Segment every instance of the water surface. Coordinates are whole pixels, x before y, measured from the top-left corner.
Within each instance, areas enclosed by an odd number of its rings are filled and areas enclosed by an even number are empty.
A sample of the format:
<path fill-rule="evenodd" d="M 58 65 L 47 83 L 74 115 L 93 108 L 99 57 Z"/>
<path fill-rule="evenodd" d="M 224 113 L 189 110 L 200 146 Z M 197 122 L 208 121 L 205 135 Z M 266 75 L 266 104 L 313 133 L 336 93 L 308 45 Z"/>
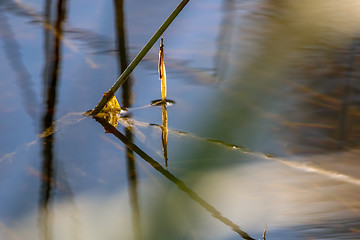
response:
<path fill-rule="evenodd" d="M 83 116 L 84 112 L 93 108 L 178 3 L 164 0 L 148 1 L 7 1 L 0 2 L 0 87 L 0 235 L 1 239 L 260 239 L 267 225 L 266 239 L 358 239 L 360 230 L 359 219 L 360 204 L 359 199 L 359 92 L 360 28 L 358 22 L 359 3 L 353 0 L 341 1 L 266 1 L 209 0 L 191 1 L 163 35 L 169 99 L 176 103 L 170 106 L 150 106 L 152 100 L 161 98 L 160 85 L 157 72 L 158 44 L 153 47 L 116 95 L 122 108 L 128 109 L 121 117 L 116 129 L 104 120 Z"/>

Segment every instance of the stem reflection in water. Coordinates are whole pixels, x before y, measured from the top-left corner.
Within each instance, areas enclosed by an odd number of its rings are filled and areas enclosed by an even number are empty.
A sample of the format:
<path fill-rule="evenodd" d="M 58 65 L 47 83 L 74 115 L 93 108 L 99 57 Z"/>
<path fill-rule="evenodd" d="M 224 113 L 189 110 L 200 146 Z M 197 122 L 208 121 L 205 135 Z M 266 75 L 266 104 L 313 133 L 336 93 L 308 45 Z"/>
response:
<path fill-rule="evenodd" d="M 134 239 L 137 240 L 141 239 L 141 220 L 138 196 L 137 185 L 137 172 L 135 162 L 135 157 L 133 152 L 130 147 L 126 147 L 127 171 L 129 195 L 129 199 L 131 207 L 132 212 L 132 216 Z M 118 67 L 120 74 L 126 69 L 128 65 L 128 61 L 126 41 L 126 31 L 124 11 L 124 0 L 114 0 L 115 17 L 116 49 L 118 61 Z M 132 75 L 130 75 L 127 80 L 122 86 L 122 107 L 126 109 L 131 107 L 133 100 L 132 87 L 134 79 Z M 133 133 L 131 127 L 125 127 L 125 134 L 131 143 L 133 140 Z M 131 113 L 127 113 L 126 116 L 131 119 Z"/>
<path fill-rule="evenodd" d="M 249 240 L 254 240 L 254 238 L 250 237 L 247 233 L 241 230 L 239 226 L 234 223 L 229 219 L 221 215 L 221 213 L 213 206 L 206 201 L 202 198 L 195 192 L 186 185 L 183 181 L 179 179 L 170 172 L 164 168 L 156 161 L 143 151 L 136 145 L 109 123 L 103 118 L 92 117 L 103 126 L 107 132 L 111 133 L 137 154 L 165 177 L 172 182 L 181 190 L 187 194 L 191 199 L 195 201 L 212 214 L 212 216 L 231 228 L 235 232 L 239 234 L 243 238 Z"/>
<path fill-rule="evenodd" d="M 53 123 L 56 106 L 56 99 L 58 82 L 60 73 L 61 57 L 61 41 L 60 37 L 63 33 L 63 24 L 66 18 L 66 10 L 67 0 L 58 0 L 56 7 L 56 19 L 54 23 L 56 32 L 57 34 L 51 36 L 49 31 L 45 29 L 45 51 L 46 55 L 44 71 L 44 91 L 46 91 L 44 95 L 46 99 L 45 106 L 45 110 L 43 118 L 43 131 L 46 131 L 50 127 L 55 128 Z M 53 151 L 55 139 L 55 134 L 50 134 L 43 138 L 43 150 L 42 175 L 41 189 L 39 203 L 39 232 L 41 239 L 48 240 L 53 239 L 52 229 L 53 215 L 51 208 L 53 199 L 55 178 L 56 178 L 55 173 L 54 152 Z M 45 1 L 45 17 L 50 23 L 51 11 L 51 1 Z M 51 40 L 54 44 L 50 44 Z"/>
<path fill-rule="evenodd" d="M 21 51 L 21 46 L 16 39 L 16 35 L 12 30 L 11 26 L 9 23 L 4 10 L 0 8 L 0 39 L 2 43 L 3 50 L 11 68 L 16 74 L 16 80 L 21 93 L 19 96 L 22 97 L 22 102 L 27 113 L 32 119 L 34 124 L 36 124 L 38 119 L 38 111 L 37 107 L 39 106 L 35 91 L 34 92 L 33 85 L 31 79 L 31 75 L 23 61 Z"/>
<path fill-rule="evenodd" d="M 167 151 L 168 135 L 168 118 L 166 104 L 164 104 L 166 103 L 162 104 L 162 124 L 161 133 L 162 145 L 163 153 L 165 161 L 165 165 L 167 168 L 168 164 L 168 155 Z"/>

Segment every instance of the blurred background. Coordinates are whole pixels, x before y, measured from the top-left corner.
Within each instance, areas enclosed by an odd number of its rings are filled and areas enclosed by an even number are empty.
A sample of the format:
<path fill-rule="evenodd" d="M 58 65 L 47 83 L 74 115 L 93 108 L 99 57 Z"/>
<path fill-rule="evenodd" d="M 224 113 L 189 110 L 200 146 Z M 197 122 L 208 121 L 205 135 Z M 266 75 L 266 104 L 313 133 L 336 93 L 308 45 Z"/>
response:
<path fill-rule="evenodd" d="M 267 225 L 266 239 L 360 239 L 360 168 L 359 164 L 360 122 L 360 26 L 359 22 L 360 2 L 355 0 L 302 0 L 191 0 L 163 35 L 169 99 L 176 103 L 170 106 L 151 106 L 150 102 L 161 97 L 157 67 L 159 43 L 152 48 L 115 95 L 122 108 L 127 108 L 113 129 L 107 122 L 83 116 L 84 112 L 94 107 L 179 2 L 160 0 L 109 1 L 81 0 L 0 0 L 0 238 L 5 240 L 22 239 L 136 239 L 263 239 L 263 232 Z"/>

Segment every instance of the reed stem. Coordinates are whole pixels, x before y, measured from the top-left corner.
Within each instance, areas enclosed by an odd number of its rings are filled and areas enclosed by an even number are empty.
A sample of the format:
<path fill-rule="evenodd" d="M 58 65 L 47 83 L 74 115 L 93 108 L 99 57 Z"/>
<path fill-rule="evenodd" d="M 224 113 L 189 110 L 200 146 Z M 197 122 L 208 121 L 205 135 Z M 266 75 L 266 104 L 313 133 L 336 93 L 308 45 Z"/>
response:
<path fill-rule="evenodd" d="M 163 51 L 164 46 L 163 42 L 163 38 L 161 38 L 160 48 L 159 53 L 159 67 L 158 65 L 159 78 L 161 82 L 161 90 L 162 100 L 165 101 L 166 99 L 167 92 L 166 81 L 166 73 L 164 59 L 164 49 Z"/>

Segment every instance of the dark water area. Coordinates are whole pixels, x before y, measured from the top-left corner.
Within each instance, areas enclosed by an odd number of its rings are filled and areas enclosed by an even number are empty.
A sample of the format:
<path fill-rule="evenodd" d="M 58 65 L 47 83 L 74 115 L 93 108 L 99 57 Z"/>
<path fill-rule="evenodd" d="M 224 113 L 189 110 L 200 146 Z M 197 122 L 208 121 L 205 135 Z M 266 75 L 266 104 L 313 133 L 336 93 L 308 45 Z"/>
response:
<path fill-rule="evenodd" d="M 353 0 L 340 1 L 329 0 L 301 1 L 191 0 L 163 35 L 167 81 L 167 104 L 150 105 L 161 97 L 158 63 L 159 40 L 151 49 L 115 95 L 123 111 L 120 115 L 106 113 L 97 118 L 82 115 L 95 106 L 179 2 L 162 0 L 148 1 L 96 1 L 46 0 L 42 1 L 0 0 L 0 239 L 87 239 L 302 239 L 360 239 L 360 148 L 360 26 L 359 22 L 360 2 Z"/>

